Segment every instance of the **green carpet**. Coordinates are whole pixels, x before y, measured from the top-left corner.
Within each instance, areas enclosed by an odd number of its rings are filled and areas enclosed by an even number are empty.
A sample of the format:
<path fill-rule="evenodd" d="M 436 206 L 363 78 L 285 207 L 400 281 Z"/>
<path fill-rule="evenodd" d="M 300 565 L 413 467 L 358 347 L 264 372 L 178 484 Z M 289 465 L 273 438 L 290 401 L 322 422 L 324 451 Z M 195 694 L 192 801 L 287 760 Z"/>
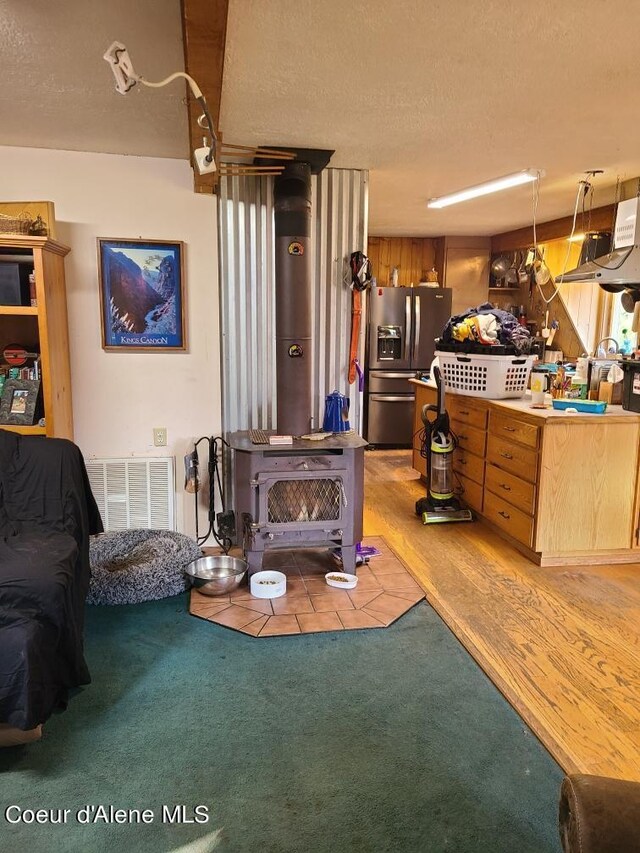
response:
<path fill-rule="evenodd" d="M 423 602 L 389 629 L 257 640 L 189 616 L 182 597 L 135 606 L 88 609 L 87 654 L 94 681 L 73 699 L 67 712 L 50 719 L 43 741 L 26 749 L 0 750 L 0 849 L 5 853 L 98 852 L 164 853 L 189 844 L 223 827 L 218 850 L 233 853 L 322 853 L 403 851 L 419 853 L 544 853 L 557 850 L 556 803 L 562 772 L 429 606 Z M 79 825 L 74 811 L 87 804 L 155 810 L 155 821 L 148 825 Z M 28 808 L 71 808 L 68 824 L 62 826 L 8 825 L 3 814 L 8 803 Z M 208 806 L 210 823 L 173 825 L 160 822 L 163 805 Z"/>

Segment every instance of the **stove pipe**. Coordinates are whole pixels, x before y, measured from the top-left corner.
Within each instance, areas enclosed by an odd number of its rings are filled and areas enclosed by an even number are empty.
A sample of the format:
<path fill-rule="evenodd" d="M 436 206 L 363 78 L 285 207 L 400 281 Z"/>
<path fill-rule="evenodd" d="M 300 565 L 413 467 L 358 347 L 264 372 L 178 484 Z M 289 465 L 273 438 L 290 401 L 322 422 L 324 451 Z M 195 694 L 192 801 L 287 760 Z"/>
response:
<path fill-rule="evenodd" d="M 276 348 L 277 396 L 277 429 L 279 433 L 298 436 L 308 433 L 311 428 L 312 396 L 311 354 L 312 332 L 311 305 L 311 167 L 307 162 L 291 162 L 274 182 L 275 241 Z"/>

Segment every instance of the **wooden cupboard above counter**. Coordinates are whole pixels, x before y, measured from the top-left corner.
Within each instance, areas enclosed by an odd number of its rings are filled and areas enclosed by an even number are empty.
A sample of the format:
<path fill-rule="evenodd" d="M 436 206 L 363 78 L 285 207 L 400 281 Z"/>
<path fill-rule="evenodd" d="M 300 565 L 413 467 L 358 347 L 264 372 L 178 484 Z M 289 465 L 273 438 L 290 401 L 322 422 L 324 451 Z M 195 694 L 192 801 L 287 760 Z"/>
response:
<path fill-rule="evenodd" d="M 447 393 L 446 406 L 458 444 L 453 455 L 453 468 L 461 500 L 531 559 L 543 566 L 640 562 L 640 479 L 638 475 L 640 440 L 640 415 L 611 405 L 604 415 L 568 414 L 551 409 L 533 410 L 528 398 L 517 400 L 490 400 Z M 419 432 L 422 428 L 421 411 L 424 404 L 437 402 L 436 386 L 412 379 L 415 391 L 413 466 L 424 478 L 427 464 L 420 454 Z"/>

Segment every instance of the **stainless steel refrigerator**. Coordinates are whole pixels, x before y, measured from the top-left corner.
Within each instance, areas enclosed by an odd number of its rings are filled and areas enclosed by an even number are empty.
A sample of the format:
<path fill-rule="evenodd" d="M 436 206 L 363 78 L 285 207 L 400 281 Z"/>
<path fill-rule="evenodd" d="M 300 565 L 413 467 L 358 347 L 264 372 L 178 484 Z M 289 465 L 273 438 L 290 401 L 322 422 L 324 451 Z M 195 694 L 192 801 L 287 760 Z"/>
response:
<path fill-rule="evenodd" d="M 431 288 L 375 287 L 369 292 L 365 397 L 365 437 L 371 445 L 412 446 L 414 394 L 408 379 L 420 372 L 428 371 L 434 357 L 435 341 L 441 334 L 451 314 L 451 289 Z"/>

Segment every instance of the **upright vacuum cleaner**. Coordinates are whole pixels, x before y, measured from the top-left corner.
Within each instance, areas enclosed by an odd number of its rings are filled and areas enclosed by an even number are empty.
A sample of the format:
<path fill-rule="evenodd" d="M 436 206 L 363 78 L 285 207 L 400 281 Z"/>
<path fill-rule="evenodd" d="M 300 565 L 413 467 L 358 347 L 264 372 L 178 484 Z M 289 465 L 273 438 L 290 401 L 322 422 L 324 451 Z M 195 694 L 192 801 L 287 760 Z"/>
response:
<path fill-rule="evenodd" d="M 452 457 L 456 444 L 455 436 L 451 433 L 448 413 L 445 408 L 444 380 L 438 367 L 433 366 L 433 377 L 437 386 L 437 405 L 432 404 L 423 406 L 421 415 L 424 426 L 422 434 L 421 454 L 426 460 L 427 484 L 427 496 L 416 502 L 416 514 L 422 518 L 424 524 L 474 520 L 470 511 L 462 508 L 453 491 L 453 480 Z M 436 413 L 431 419 L 428 413 Z"/>

